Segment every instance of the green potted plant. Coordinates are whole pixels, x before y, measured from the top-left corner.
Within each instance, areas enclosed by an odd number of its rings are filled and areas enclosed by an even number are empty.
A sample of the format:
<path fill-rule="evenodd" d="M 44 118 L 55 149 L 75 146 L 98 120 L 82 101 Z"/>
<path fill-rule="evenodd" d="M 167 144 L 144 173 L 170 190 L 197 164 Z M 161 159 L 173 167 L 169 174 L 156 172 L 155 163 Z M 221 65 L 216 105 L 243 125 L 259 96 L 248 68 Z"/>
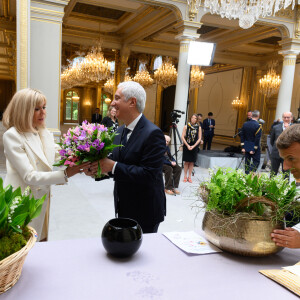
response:
<path fill-rule="evenodd" d="M 297 200 L 297 192 L 296 185 L 293 181 L 290 185 L 283 175 L 272 176 L 270 179 L 269 174 L 250 174 L 246 175 L 242 170 L 220 168 L 211 172 L 211 179 L 200 184 L 198 207 L 205 208 L 206 212 L 203 221 L 202 227 L 208 240 L 221 249 L 238 254 L 250 256 L 264 256 L 280 251 L 282 248 L 276 246 L 270 236 L 271 232 L 276 228 L 284 228 L 285 224 L 285 217 L 288 212 L 296 218 L 300 217 L 300 204 Z"/>
<path fill-rule="evenodd" d="M 0 178 L 0 294 L 6 291 L 16 283 L 21 274 L 23 264 L 27 254 L 36 241 L 37 235 L 34 229 L 28 226 L 32 219 L 36 217 L 40 214 L 46 195 L 39 199 L 36 199 L 32 196 L 29 187 L 23 194 L 20 188 L 13 190 L 12 186 L 10 185 L 4 188 L 2 178 Z"/>

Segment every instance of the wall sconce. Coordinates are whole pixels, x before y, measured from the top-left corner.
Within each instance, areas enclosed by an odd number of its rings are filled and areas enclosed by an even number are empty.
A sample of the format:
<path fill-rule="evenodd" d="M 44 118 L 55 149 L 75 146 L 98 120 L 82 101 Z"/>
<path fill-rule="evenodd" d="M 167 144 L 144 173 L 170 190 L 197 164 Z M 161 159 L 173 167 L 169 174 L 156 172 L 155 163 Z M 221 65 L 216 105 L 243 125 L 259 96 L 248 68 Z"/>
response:
<path fill-rule="evenodd" d="M 237 96 L 236 99 L 233 100 L 231 104 L 233 108 L 238 110 L 243 106 L 243 102 L 239 99 L 238 98 Z"/>
<path fill-rule="evenodd" d="M 86 100 L 85 103 L 86 106 L 91 106 L 91 101 L 90 100 Z"/>
<path fill-rule="evenodd" d="M 107 105 L 109 105 L 111 103 L 111 99 L 109 98 L 105 98 L 105 100 L 104 100 Z"/>

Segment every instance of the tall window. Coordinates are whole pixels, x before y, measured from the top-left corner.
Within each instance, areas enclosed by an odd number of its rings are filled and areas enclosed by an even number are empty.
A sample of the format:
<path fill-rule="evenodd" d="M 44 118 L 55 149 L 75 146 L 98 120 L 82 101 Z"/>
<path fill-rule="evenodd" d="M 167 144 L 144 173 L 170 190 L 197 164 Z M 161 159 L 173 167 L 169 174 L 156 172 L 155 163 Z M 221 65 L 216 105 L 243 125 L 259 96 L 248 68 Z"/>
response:
<path fill-rule="evenodd" d="M 79 101 L 80 99 L 78 93 L 74 91 L 69 91 L 68 93 L 67 91 L 65 102 L 65 119 L 64 121 L 68 123 L 79 123 Z"/>

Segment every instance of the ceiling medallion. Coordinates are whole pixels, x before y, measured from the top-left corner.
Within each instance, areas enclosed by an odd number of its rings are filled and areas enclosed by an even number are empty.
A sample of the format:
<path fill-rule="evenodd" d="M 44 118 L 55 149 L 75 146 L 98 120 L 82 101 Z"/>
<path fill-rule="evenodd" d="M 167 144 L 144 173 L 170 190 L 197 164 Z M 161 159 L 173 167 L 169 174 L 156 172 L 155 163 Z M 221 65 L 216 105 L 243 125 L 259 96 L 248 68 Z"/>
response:
<path fill-rule="evenodd" d="M 158 84 L 162 86 L 164 88 L 166 88 L 173 85 L 176 85 L 177 77 L 177 71 L 174 65 L 172 64 L 171 59 L 167 58 L 168 59 L 164 62 L 162 64 L 154 73 L 154 78 Z"/>
<path fill-rule="evenodd" d="M 266 75 L 264 75 L 264 77 L 259 80 L 259 92 L 261 93 L 268 98 L 278 93 L 280 87 L 281 81 L 280 75 L 277 75 L 275 70 L 274 67 L 274 63 L 272 63 L 272 64 Z"/>
<path fill-rule="evenodd" d="M 193 89 L 198 88 L 202 86 L 204 82 L 204 78 L 205 74 L 202 70 L 201 72 L 201 67 L 197 66 L 192 66 L 191 70 L 190 83 L 190 90 Z"/>
<path fill-rule="evenodd" d="M 284 9 L 291 5 L 293 10 L 295 6 L 295 0 L 232 0 L 203 0 L 202 4 L 205 11 L 210 11 L 211 14 L 219 14 L 222 18 L 233 19 L 239 19 L 239 26 L 244 29 L 247 29 L 253 26 L 254 23 L 260 18 L 268 17 L 276 14 L 279 10 Z M 187 0 L 189 7 L 190 11 L 195 7 L 199 8 L 201 4 L 201 0 Z"/>

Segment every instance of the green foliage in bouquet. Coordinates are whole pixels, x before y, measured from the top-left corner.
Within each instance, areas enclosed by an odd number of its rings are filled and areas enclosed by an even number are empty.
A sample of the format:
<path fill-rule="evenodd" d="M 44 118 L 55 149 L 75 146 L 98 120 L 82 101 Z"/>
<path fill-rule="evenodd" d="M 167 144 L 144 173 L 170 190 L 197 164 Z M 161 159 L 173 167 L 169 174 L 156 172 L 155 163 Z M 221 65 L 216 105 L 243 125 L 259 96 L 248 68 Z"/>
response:
<path fill-rule="evenodd" d="M 20 188 L 13 190 L 12 186 L 3 187 L 3 181 L 0 177 L 0 260 L 21 249 L 26 243 L 30 236 L 30 234 L 26 227 L 32 220 L 40 214 L 46 195 L 39 199 L 35 199 L 31 194 L 30 189 L 26 189 L 23 195 Z"/>
<path fill-rule="evenodd" d="M 205 204 L 206 210 L 211 211 L 213 210 L 224 215 L 233 215 L 239 212 L 243 212 L 260 216 L 268 216 L 273 218 L 277 221 L 283 221 L 286 213 L 290 212 L 296 217 L 300 216 L 300 204 L 297 200 L 297 191 L 295 181 L 290 184 L 283 174 L 271 177 L 266 173 L 258 174 L 246 174 L 241 170 L 236 170 L 228 168 L 220 168 L 211 172 L 211 179 L 200 184 L 200 198 Z M 270 215 L 270 207 L 262 203 L 253 203 L 241 208 L 240 204 L 243 200 L 252 198 L 253 197 L 263 197 L 272 201 L 277 209 Z"/>

